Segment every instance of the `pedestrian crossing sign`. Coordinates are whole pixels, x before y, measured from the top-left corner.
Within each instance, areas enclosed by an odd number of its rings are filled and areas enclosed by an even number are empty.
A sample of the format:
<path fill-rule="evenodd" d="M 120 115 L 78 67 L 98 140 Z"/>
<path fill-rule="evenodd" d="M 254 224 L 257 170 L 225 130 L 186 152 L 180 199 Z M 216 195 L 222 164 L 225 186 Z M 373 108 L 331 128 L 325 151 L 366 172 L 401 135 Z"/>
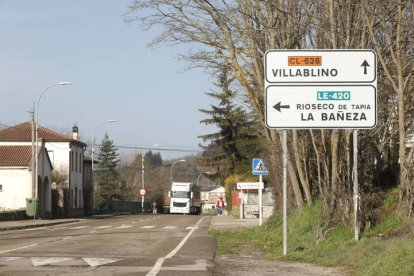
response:
<path fill-rule="evenodd" d="M 268 162 L 259 158 L 254 158 L 252 161 L 252 169 L 253 175 L 268 175 L 269 171 L 268 170 Z"/>

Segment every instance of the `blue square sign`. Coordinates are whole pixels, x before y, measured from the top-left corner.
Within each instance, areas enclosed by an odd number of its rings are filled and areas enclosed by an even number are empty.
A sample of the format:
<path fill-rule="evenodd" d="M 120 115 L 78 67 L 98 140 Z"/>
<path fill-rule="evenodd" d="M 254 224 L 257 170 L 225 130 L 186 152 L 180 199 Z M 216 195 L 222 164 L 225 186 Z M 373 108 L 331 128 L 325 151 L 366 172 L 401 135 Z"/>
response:
<path fill-rule="evenodd" d="M 261 158 L 254 158 L 252 161 L 252 171 L 253 175 L 268 175 L 269 171 L 268 170 L 268 161 L 260 159 Z"/>

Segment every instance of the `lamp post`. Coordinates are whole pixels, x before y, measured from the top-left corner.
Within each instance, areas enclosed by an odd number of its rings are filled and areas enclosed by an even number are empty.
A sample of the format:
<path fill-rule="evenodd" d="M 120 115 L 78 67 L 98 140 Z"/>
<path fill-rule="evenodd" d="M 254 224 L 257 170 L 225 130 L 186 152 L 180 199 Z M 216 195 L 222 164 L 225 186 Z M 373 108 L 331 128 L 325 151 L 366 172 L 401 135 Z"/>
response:
<path fill-rule="evenodd" d="M 38 115 L 39 103 L 41 98 L 46 91 L 50 88 L 54 86 L 62 85 L 70 85 L 73 83 L 69 82 L 59 82 L 51 85 L 50 85 L 44 89 L 43 89 L 41 93 L 37 99 L 35 109 L 35 171 L 36 175 L 35 180 L 35 205 L 34 220 L 36 217 L 37 210 L 38 190 L 38 176 L 39 172 L 38 167 L 38 121 Z"/>
<path fill-rule="evenodd" d="M 181 159 L 182 160 L 178 160 L 174 161 L 170 169 L 171 184 L 173 181 L 173 173 L 172 175 L 174 165 L 179 162 L 184 162 L 187 160 Z"/>
<path fill-rule="evenodd" d="M 211 175 L 213 173 L 209 172 L 205 172 L 201 173 L 198 175 L 196 183 L 198 187 L 200 177 L 205 174 L 207 175 Z"/>
<path fill-rule="evenodd" d="M 113 122 L 116 122 L 115 120 L 106 120 L 106 121 L 103 121 L 97 124 L 92 135 L 92 143 L 91 143 L 91 147 L 92 147 L 92 175 L 94 170 L 94 139 L 96 131 L 99 126 L 105 123 L 113 123 Z M 92 179 L 93 179 L 93 176 L 92 176 Z M 92 180 L 92 183 L 93 183 L 93 180 Z"/>

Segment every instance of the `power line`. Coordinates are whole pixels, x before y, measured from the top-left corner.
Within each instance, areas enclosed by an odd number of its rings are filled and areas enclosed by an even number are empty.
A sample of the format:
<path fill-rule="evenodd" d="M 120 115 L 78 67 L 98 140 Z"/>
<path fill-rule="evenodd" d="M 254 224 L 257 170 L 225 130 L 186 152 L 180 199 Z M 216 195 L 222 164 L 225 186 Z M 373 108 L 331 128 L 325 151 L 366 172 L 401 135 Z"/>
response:
<path fill-rule="evenodd" d="M 201 149 L 197 149 L 193 148 L 194 149 L 188 149 L 190 148 L 184 149 L 183 147 L 179 147 L 175 148 L 169 147 L 170 148 L 165 147 L 159 148 L 161 147 L 147 147 L 143 146 L 123 145 L 115 145 L 115 147 L 120 148 L 129 149 L 146 150 L 165 152 L 163 151 L 170 152 L 178 152 L 195 153 L 199 153 L 203 152 Z"/>

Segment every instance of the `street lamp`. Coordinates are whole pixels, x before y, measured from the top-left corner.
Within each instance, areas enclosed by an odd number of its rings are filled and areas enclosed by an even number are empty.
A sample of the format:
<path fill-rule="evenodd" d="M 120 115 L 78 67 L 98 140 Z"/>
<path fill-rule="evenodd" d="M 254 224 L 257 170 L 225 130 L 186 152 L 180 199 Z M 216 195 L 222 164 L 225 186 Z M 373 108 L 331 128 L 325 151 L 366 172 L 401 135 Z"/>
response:
<path fill-rule="evenodd" d="M 211 172 L 205 172 L 201 173 L 198 175 L 196 183 L 198 187 L 200 177 L 205 174 L 207 175 L 211 175 L 213 173 Z"/>
<path fill-rule="evenodd" d="M 48 89 L 54 86 L 61 85 L 70 85 L 73 83 L 69 82 L 60 82 L 50 85 L 44 89 L 43 89 L 41 93 L 37 99 L 35 109 L 35 159 L 35 171 L 36 175 L 35 180 L 35 209 L 34 220 L 36 217 L 37 208 L 38 192 L 38 142 L 38 115 L 39 103 L 42 96 Z"/>
<path fill-rule="evenodd" d="M 174 165 L 179 162 L 184 162 L 187 160 L 181 159 L 182 160 L 178 160 L 174 161 L 170 169 L 171 184 L 173 181 L 173 175 L 172 173 Z"/>
<path fill-rule="evenodd" d="M 113 122 L 116 122 L 115 120 L 106 120 L 106 121 L 103 121 L 97 124 L 92 135 L 92 143 L 91 143 L 91 147 L 92 147 L 92 175 L 94 170 L 94 139 L 96 131 L 99 126 L 105 123 L 113 123 Z M 93 179 L 93 176 L 92 176 L 92 179 Z M 92 183 L 93 183 L 93 180 L 92 180 Z"/>

